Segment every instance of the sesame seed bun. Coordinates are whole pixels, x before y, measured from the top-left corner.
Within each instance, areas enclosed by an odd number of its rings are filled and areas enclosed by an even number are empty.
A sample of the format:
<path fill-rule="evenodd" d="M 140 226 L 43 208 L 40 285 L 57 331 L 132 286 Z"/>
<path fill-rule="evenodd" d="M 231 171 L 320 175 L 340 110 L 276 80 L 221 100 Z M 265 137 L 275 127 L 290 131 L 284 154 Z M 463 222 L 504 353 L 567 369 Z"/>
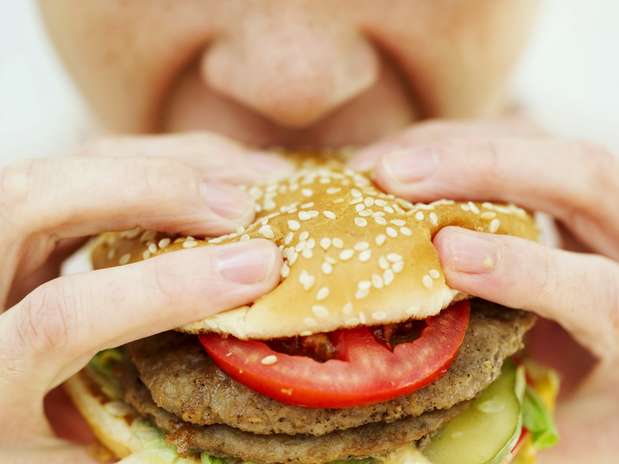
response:
<path fill-rule="evenodd" d="M 204 240 L 139 230 L 104 234 L 96 241 L 92 254 L 93 267 L 102 268 L 138 261 L 169 252 L 200 246 L 231 243 L 256 238 L 266 238 L 278 244 L 284 255 L 281 283 L 250 306 L 244 306 L 183 326 L 179 330 L 190 333 L 218 332 L 244 339 L 267 339 L 332 331 L 340 328 L 400 322 L 412 318 L 421 319 L 435 315 L 454 301 L 468 297 L 447 286 L 432 238 L 441 228 L 452 225 L 485 232 L 511 235 L 534 240 L 539 235 L 534 221 L 524 210 L 512 205 L 443 200 L 428 204 L 414 204 L 379 191 L 365 175 L 350 170 L 337 161 L 305 160 L 294 176 L 274 184 L 247 188 L 256 201 L 256 221 L 248 227 L 226 236 Z"/>

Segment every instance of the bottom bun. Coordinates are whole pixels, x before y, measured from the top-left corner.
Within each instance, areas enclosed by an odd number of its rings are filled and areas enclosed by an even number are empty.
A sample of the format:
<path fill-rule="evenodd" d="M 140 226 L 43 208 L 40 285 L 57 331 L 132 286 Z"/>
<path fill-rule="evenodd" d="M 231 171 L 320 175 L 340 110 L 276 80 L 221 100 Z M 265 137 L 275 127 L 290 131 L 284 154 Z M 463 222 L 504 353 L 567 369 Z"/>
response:
<path fill-rule="evenodd" d="M 79 411 L 85 419 L 102 445 L 124 464 L 200 464 L 201 460 L 197 457 L 180 457 L 172 445 L 166 443 L 162 432 L 148 422 L 140 419 L 138 414 L 127 404 L 123 401 L 110 398 L 90 376 L 87 370 L 83 370 L 66 381 L 64 387 Z"/>

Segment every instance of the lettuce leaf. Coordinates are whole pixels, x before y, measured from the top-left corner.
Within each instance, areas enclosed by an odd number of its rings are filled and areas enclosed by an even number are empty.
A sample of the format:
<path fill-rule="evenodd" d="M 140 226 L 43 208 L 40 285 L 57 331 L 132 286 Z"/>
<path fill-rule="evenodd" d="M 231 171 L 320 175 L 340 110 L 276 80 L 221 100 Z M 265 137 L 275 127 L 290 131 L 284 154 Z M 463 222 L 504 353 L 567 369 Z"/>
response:
<path fill-rule="evenodd" d="M 554 446 L 558 442 L 559 436 L 552 415 L 538 394 L 533 388 L 527 387 L 523 402 L 523 424 L 531 434 L 533 447 L 540 450 Z"/>

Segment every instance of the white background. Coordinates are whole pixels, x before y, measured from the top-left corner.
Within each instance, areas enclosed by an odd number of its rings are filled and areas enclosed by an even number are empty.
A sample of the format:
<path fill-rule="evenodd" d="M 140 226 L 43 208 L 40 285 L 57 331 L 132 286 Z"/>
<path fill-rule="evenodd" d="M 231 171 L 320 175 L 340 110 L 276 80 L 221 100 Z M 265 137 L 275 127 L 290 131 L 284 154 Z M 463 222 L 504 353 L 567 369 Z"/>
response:
<path fill-rule="evenodd" d="M 605 144 L 619 154 L 619 26 L 619 3 L 615 0 L 542 0 L 542 13 L 532 42 L 513 79 L 514 94 L 545 127 L 570 137 L 591 139 Z M 0 165 L 21 157 L 59 155 L 88 132 L 89 123 L 88 113 L 62 69 L 45 37 L 33 0 L 8 0 L 2 3 L 0 22 Z"/>

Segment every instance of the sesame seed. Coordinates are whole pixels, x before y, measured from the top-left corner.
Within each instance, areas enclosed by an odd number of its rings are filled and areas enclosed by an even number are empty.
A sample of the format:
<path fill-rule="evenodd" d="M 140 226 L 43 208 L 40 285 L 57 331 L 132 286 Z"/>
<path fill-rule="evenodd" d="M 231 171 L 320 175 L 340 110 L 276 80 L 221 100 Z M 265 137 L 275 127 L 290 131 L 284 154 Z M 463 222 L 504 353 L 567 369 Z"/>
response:
<path fill-rule="evenodd" d="M 266 365 L 272 365 L 276 363 L 277 361 L 278 360 L 276 355 L 270 355 L 263 357 L 261 361 L 261 364 Z"/>
<path fill-rule="evenodd" d="M 386 286 L 390 285 L 393 282 L 394 278 L 394 272 L 390 269 L 388 269 L 384 271 L 383 276 L 383 281 Z"/>
<path fill-rule="evenodd" d="M 384 270 L 389 269 L 390 267 L 390 265 L 388 261 L 385 257 L 381 255 L 379 258 L 378 263 L 379 261 L 379 267 Z"/>
<path fill-rule="evenodd" d="M 308 317 L 304 318 L 304 324 L 307 326 L 312 327 L 316 327 L 317 325 L 317 323 L 315 319 L 311 317 Z"/>
<path fill-rule="evenodd" d="M 382 209 L 386 212 L 390 214 L 393 214 L 394 213 L 394 209 L 393 208 L 389 206 L 386 206 Z"/>
<path fill-rule="evenodd" d="M 375 241 L 375 242 L 378 246 L 382 246 L 385 242 L 386 241 L 386 237 L 384 234 L 380 234 L 376 236 Z"/>
<path fill-rule="evenodd" d="M 372 285 L 370 281 L 368 280 L 362 280 L 358 282 L 357 286 L 361 289 L 370 289 Z"/>
<path fill-rule="evenodd" d="M 359 203 L 355 205 L 355 209 L 358 213 L 359 212 L 365 209 L 365 205 L 363 203 Z"/>
<path fill-rule="evenodd" d="M 313 252 L 311 248 L 307 248 L 303 249 L 302 253 L 301 253 L 304 258 L 308 259 L 312 258 L 313 254 Z"/>
<path fill-rule="evenodd" d="M 358 289 L 355 294 L 355 298 L 358 299 L 362 299 L 367 297 L 369 293 L 369 290 L 367 289 Z"/>
<path fill-rule="evenodd" d="M 268 225 L 264 225 L 259 229 L 259 233 L 263 235 L 265 238 L 270 239 L 274 239 L 275 236 L 274 235 L 272 228 Z"/>
<path fill-rule="evenodd" d="M 345 315 L 351 315 L 353 311 L 353 306 L 351 302 L 347 302 L 343 307 L 342 310 Z"/>
<path fill-rule="evenodd" d="M 142 258 L 144 259 L 148 259 L 151 255 L 151 253 L 147 250 L 145 250 L 142 254 Z"/>
<path fill-rule="evenodd" d="M 246 241 L 250 239 L 250 236 L 248 234 L 244 234 L 240 237 L 240 241 Z"/>
<path fill-rule="evenodd" d="M 303 189 L 302 190 L 302 195 L 306 197 L 311 197 L 313 195 L 313 191 L 311 189 L 305 188 Z"/>
<path fill-rule="evenodd" d="M 377 311 L 373 313 L 372 314 L 373 319 L 378 320 L 376 321 L 381 321 L 386 319 L 387 315 L 384 311 Z"/>
<path fill-rule="evenodd" d="M 395 263 L 403 260 L 402 256 L 396 253 L 389 253 L 386 257 L 389 262 Z"/>
<path fill-rule="evenodd" d="M 329 317 L 329 312 L 327 308 L 321 305 L 313 305 L 312 307 L 312 311 L 316 317 L 321 318 L 325 318 Z"/>
<path fill-rule="evenodd" d="M 386 225 L 387 223 L 386 219 L 384 217 L 380 216 L 374 216 L 374 220 L 377 224 L 382 225 Z"/>
<path fill-rule="evenodd" d="M 405 226 L 406 222 L 404 220 L 398 219 L 394 219 L 390 221 L 391 223 L 392 224 L 399 227 Z"/>
<path fill-rule="evenodd" d="M 343 243 L 342 239 L 338 238 L 333 238 L 332 241 L 332 243 L 334 247 L 339 249 L 343 248 Z"/>
<path fill-rule="evenodd" d="M 387 235 L 392 238 L 394 238 L 398 235 L 396 230 L 395 229 L 391 227 L 387 227 L 386 230 Z"/>
<path fill-rule="evenodd" d="M 158 245 L 160 249 L 164 249 L 168 246 L 170 245 L 171 241 L 169 238 L 164 238 L 159 241 Z"/>
<path fill-rule="evenodd" d="M 312 217 L 311 213 L 308 211 L 301 211 L 298 213 L 298 217 L 301 221 L 305 221 L 311 219 Z"/>
<path fill-rule="evenodd" d="M 469 208 L 472 212 L 476 214 L 480 214 L 480 211 L 476 204 L 471 201 L 469 201 L 468 204 Z"/>
<path fill-rule="evenodd" d="M 435 226 L 439 225 L 438 224 L 438 217 L 436 213 L 432 212 L 429 215 L 431 223 Z"/>
<path fill-rule="evenodd" d="M 335 187 L 331 187 L 326 190 L 327 195 L 328 194 L 333 194 L 337 193 L 341 191 L 341 188 Z"/>
<path fill-rule="evenodd" d="M 379 289 L 383 287 L 384 285 L 383 280 L 381 276 L 375 273 L 372 276 L 372 283 L 375 288 Z"/>
<path fill-rule="evenodd" d="M 367 220 L 361 217 L 355 217 L 354 220 L 355 225 L 356 225 L 359 227 L 363 227 L 367 226 Z"/>
<path fill-rule="evenodd" d="M 404 262 L 402 261 L 398 261 L 400 262 L 393 263 L 392 267 L 391 267 L 394 272 L 397 273 L 398 273 L 402 271 L 404 266 Z"/>
<path fill-rule="evenodd" d="M 332 264 L 331 264 L 328 262 L 323 262 L 321 266 L 321 269 L 324 274 L 331 274 L 333 270 Z"/>
<path fill-rule="evenodd" d="M 307 231 L 303 231 L 299 236 L 299 240 L 302 241 L 306 241 L 309 237 L 309 232 Z"/>
<path fill-rule="evenodd" d="M 362 193 L 357 189 L 353 188 L 352 190 L 351 188 L 351 195 L 354 197 L 362 197 Z"/>
<path fill-rule="evenodd" d="M 328 287 L 324 286 L 326 287 L 321 287 L 316 294 L 316 299 L 319 301 L 321 301 L 325 299 L 329 296 L 330 291 Z"/>
<path fill-rule="evenodd" d="M 194 240 L 192 239 L 190 240 L 188 239 L 184 241 L 182 247 L 186 249 L 196 247 L 198 243 Z"/>
<path fill-rule="evenodd" d="M 423 221 L 425 218 L 424 213 L 421 211 L 417 211 L 415 214 L 415 219 L 418 221 Z"/>
<path fill-rule="evenodd" d="M 460 208 L 464 211 L 466 212 L 470 211 L 470 209 L 468 205 L 466 204 L 460 204 Z"/>
<path fill-rule="evenodd" d="M 482 213 L 481 213 L 480 217 L 483 219 L 487 220 L 492 219 L 496 217 L 496 213 L 492 211 L 487 211 Z"/>
<path fill-rule="evenodd" d="M 285 278 L 289 276 L 290 270 L 290 268 L 288 264 L 284 262 L 281 267 L 280 272 L 281 277 Z"/>
<path fill-rule="evenodd" d="M 301 333 L 300 331 L 300 336 L 303 336 L 304 337 L 312 335 L 312 332 L 310 331 L 302 331 Z"/>
<path fill-rule="evenodd" d="M 432 279 L 438 279 L 440 276 L 440 272 L 436 269 L 431 269 L 428 273 Z"/>
<path fill-rule="evenodd" d="M 496 233 L 498 230 L 501 224 L 501 223 L 499 219 L 495 218 L 490 223 L 489 227 L 489 231 L 492 233 Z"/>
<path fill-rule="evenodd" d="M 431 288 L 433 286 L 433 282 L 432 278 L 428 275 L 427 274 L 422 277 L 422 282 L 423 286 L 427 288 Z"/>
<path fill-rule="evenodd" d="M 328 210 L 324 210 L 326 211 L 323 211 L 323 215 L 327 218 L 332 220 L 335 219 L 336 219 L 336 214 L 333 212 Z"/>
<path fill-rule="evenodd" d="M 299 207 L 302 209 L 306 209 L 310 208 L 314 206 L 314 202 L 308 202 L 303 204 Z"/>
<path fill-rule="evenodd" d="M 345 249 L 340 253 L 339 258 L 344 261 L 345 261 L 349 259 L 354 255 L 354 251 L 351 249 Z"/>
<path fill-rule="evenodd" d="M 374 199 L 371 197 L 366 197 L 364 200 L 364 202 L 365 206 L 370 207 L 374 205 Z"/>
<path fill-rule="evenodd" d="M 405 236 L 411 236 L 412 234 L 412 232 L 410 228 L 406 227 L 401 227 L 400 229 L 400 233 L 401 233 Z"/>
<path fill-rule="evenodd" d="M 368 249 L 369 247 L 369 243 L 365 241 L 359 241 L 361 242 L 357 242 L 354 246 L 354 249 L 358 251 L 363 251 Z"/>
<path fill-rule="evenodd" d="M 306 291 L 310 289 L 314 285 L 315 279 L 316 278 L 307 272 L 308 271 L 303 270 L 300 275 L 299 277 L 299 281 L 303 287 Z"/>
<path fill-rule="evenodd" d="M 315 248 L 316 242 L 314 238 L 310 238 L 306 243 L 306 248 L 311 249 Z"/>
<path fill-rule="evenodd" d="M 367 209 L 359 212 L 358 211 L 358 215 L 361 217 L 367 217 L 372 216 L 372 211 Z"/>
<path fill-rule="evenodd" d="M 372 251 L 369 249 L 368 249 L 361 252 L 358 257 L 361 262 L 368 262 L 371 257 Z"/>
<path fill-rule="evenodd" d="M 116 252 L 116 249 L 114 248 L 110 248 L 108 251 L 106 256 L 108 260 L 112 260 L 115 256 Z"/>
<path fill-rule="evenodd" d="M 294 237 L 294 236 L 293 232 L 288 232 L 285 237 L 284 239 L 284 243 L 285 245 L 289 245 L 293 239 Z"/>
<path fill-rule="evenodd" d="M 128 263 L 129 262 L 131 258 L 131 254 L 127 253 L 120 257 L 119 262 L 120 265 L 124 265 Z"/>
<path fill-rule="evenodd" d="M 328 250 L 331 245 L 331 239 L 326 237 L 322 237 L 324 238 L 321 238 L 319 243 L 322 249 L 326 251 Z"/>
<path fill-rule="evenodd" d="M 156 244 L 151 242 L 148 246 L 148 250 L 151 254 L 155 254 L 158 250 L 158 248 Z"/>

